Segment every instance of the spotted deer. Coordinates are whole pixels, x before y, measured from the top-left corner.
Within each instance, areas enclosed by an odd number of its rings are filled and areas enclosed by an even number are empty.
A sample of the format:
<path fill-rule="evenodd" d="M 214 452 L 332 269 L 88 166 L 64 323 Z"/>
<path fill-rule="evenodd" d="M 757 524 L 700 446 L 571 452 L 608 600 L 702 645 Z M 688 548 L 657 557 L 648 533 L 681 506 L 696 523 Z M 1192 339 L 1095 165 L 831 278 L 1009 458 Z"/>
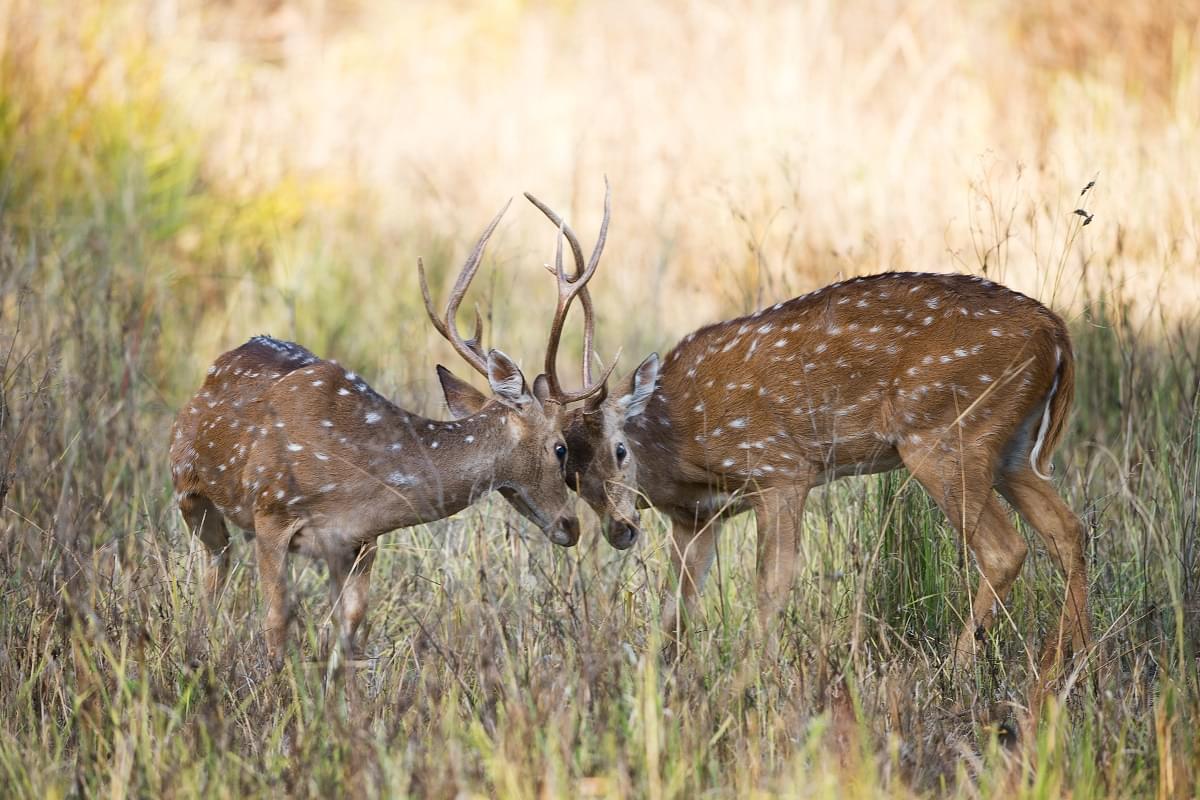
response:
<path fill-rule="evenodd" d="M 568 481 L 601 516 L 610 543 L 625 548 L 638 536 L 638 505 L 652 505 L 672 521 L 670 552 L 678 589 L 665 601 L 663 625 L 675 641 L 695 606 L 711 563 L 723 519 L 748 509 L 756 513 L 758 616 L 764 630 L 787 599 L 796 577 L 802 512 L 810 489 L 840 477 L 885 472 L 904 466 L 929 493 L 974 555 L 981 578 L 968 619 L 954 647 L 955 661 L 963 666 L 973 655 L 977 637 L 993 623 L 1025 559 L 1027 546 L 996 497 L 997 491 L 1038 532 L 1067 584 L 1057 632 L 1048 639 L 1044 654 L 1054 662 L 1072 647 L 1080 652 L 1090 644 L 1083 526 L 1049 481 L 1052 454 L 1064 432 L 1074 392 L 1074 358 L 1064 321 L 1037 301 L 980 277 L 939 274 L 887 273 L 840 282 L 742 317 L 706 326 L 684 337 L 662 361 L 652 353 L 610 395 L 597 391 L 565 423 Z M 579 274 L 584 268 L 577 237 L 549 207 L 526 195 L 569 240 Z M 579 293 L 589 340 L 592 323 L 587 289 Z"/>
<path fill-rule="evenodd" d="M 342 643 L 353 651 L 356 632 L 365 614 L 376 538 L 386 532 L 450 516 L 497 488 L 557 545 L 572 546 L 580 536 L 561 472 L 566 459 L 561 402 L 552 401 L 547 381 L 539 375 L 531 391 L 516 363 L 498 350 L 483 353 L 479 315 L 473 339 L 465 340 L 457 329 L 455 314 L 478 268 L 485 246 L 504 213 L 503 209 L 484 231 L 463 266 L 441 319 L 435 313 L 420 261 L 420 284 L 432 324 L 471 367 L 486 377 L 494 394 L 469 416 L 451 421 L 429 420 L 394 405 L 372 389 L 360 376 L 295 344 L 261 336 L 217 358 L 198 394 L 180 411 L 173 428 L 170 456 L 177 502 L 189 528 L 203 542 L 213 561 L 206 581 L 210 594 L 220 589 L 229 567 L 227 520 L 254 537 L 266 615 L 265 632 L 269 654 L 278 661 L 285 645 L 288 614 L 285 558 L 289 551 L 324 559 L 329 567 L 331 601 L 338 613 Z"/>

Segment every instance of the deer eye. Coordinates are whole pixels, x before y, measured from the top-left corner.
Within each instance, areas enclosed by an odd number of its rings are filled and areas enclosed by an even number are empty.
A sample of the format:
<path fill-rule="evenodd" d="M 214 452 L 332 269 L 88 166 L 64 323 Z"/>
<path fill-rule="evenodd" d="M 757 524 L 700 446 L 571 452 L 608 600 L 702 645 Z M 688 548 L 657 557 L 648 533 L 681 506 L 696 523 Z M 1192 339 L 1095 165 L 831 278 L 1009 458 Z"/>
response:
<path fill-rule="evenodd" d="M 558 443 L 555 447 L 554 451 L 559 463 L 565 465 L 565 461 L 567 454 L 567 449 L 566 445 L 562 443 Z"/>
<path fill-rule="evenodd" d="M 618 464 L 622 463 L 626 457 L 627 453 L 626 446 L 622 443 L 618 443 L 615 448 L 615 452 Z"/>

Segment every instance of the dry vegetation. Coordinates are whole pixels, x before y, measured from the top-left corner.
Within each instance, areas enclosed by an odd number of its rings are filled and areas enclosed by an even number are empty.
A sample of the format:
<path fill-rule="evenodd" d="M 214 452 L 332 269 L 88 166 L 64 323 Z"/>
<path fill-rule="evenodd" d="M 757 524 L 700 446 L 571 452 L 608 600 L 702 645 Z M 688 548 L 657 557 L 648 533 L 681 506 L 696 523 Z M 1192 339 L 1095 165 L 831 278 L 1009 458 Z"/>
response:
<path fill-rule="evenodd" d="M 0 787 L 15 796 L 302 794 L 694 797 L 763 795 L 1193 796 L 1200 791 L 1200 219 L 1200 10 L 1181 2 L 886 3 L 571 2 L 389 3 L 382 0 L 95 0 L 0 0 Z M 384 540 L 369 616 L 371 664 L 352 672 L 313 659 L 328 610 L 317 565 L 294 572 L 305 634 L 293 660 L 278 674 L 264 662 L 251 548 L 239 547 L 237 576 L 211 622 L 195 600 L 203 559 L 171 505 L 165 438 L 170 417 L 218 353 L 266 330 L 346 361 L 403 404 L 436 411 L 433 363 L 453 358 L 423 320 L 413 266 L 421 254 L 441 278 L 503 200 L 527 188 L 571 212 L 585 238 L 598 224 L 603 174 L 615 185 L 612 239 L 596 288 L 603 351 L 664 349 L 691 327 L 843 277 L 892 267 L 983 272 L 1039 297 L 1070 318 L 1079 354 L 1078 410 L 1058 462 L 1058 483 L 1089 526 L 1098 649 L 1089 670 L 1066 679 L 1036 725 L 1015 742 L 1038 641 L 1062 589 L 1047 557 L 1033 546 L 1006 620 L 971 681 L 953 681 L 944 664 L 973 577 L 943 519 L 900 475 L 838 483 L 813 497 L 806 528 L 808 565 L 781 626 L 781 659 L 765 662 L 745 632 L 754 604 L 749 520 L 730 525 L 706 599 L 705 620 L 676 671 L 659 661 L 656 621 L 665 576 L 664 531 L 654 524 L 640 549 L 616 554 L 593 532 L 572 552 L 554 549 L 498 502 Z M 540 269 L 553 240 L 536 211 L 519 207 L 500 229 L 477 301 L 489 311 L 489 338 L 536 365 L 553 286 Z M 1081 201 L 1096 218 L 1087 228 L 1072 212 Z"/>

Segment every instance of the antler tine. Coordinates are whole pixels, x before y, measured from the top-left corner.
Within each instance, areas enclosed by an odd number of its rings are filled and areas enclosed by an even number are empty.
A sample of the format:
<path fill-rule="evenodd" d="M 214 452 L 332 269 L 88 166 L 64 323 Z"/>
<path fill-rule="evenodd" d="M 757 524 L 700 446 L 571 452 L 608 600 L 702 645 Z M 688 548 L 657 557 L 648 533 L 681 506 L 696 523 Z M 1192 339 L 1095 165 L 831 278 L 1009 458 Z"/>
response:
<path fill-rule="evenodd" d="M 604 181 L 605 187 L 604 210 L 600 230 L 585 274 L 590 278 L 590 274 L 596 270 L 606 242 L 607 233 L 611 212 L 611 187 L 606 175 Z"/>
<path fill-rule="evenodd" d="M 557 376 L 557 351 L 566 314 L 566 308 L 563 303 L 562 286 L 568 285 L 563 268 L 563 240 L 565 231 L 563 222 L 559 218 L 554 267 L 553 271 L 560 292 L 551 326 L 546 348 L 544 369 L 551 395 L 556 398 L 563 395 L 563 390 Z"/>
<path fill-rule="evenodd" d="M 482 318 L 477 305 L 474 310 L 475 314 L 475 324 L 473 336 L 466 342 L 471 348 L 471 349 L 482 357 L 485 357 L 482 348 L 483 324 Z"/>
<path fill-rule="evenodd" d="M 580 300 L 584 315 L 584 356 L 582 366 L 582 377 L 584 386 L 592 386 L 591 369 L 594 352 L 594 316 L 591 298 L 585 287 L 581 295 Z M 597 266 L 606 241 L 611 209 L 611 189 L 607 176 L 604 176 L 605 188 L 604 210 L 600 230 L 588 267 L 584 274 L 583 283 L 589 281 Z M 604 380 L 599 382 L 602 387 L 607 379 L 607 374 Z M 614 367 L 620 351 L 613 361 Z"/>
<path fill-rule="evenodd" d="M 420 287 L 426 311 L 431 322 L 437 331 L 445 338 L 449 339 L 450 337 L 445 325 L 437 315 L 430 293 L 424 268 L 422 258 L 418 256 L 418 274 Z"/>
<path fill-rule="evenodd" d="M 477 308 L 475 312 L 475 329 L 473 338 L 464 340 L 457 328 L 456 313 L 479 267 L 485 247 L 511 203 L 511 198 L 492 220 L 483 232 L 466 260 L 452 289 L 446 306 L 444 318 L 439 318 L 435 310 L 427 282 L 422 260 L 418 258 L 418 269 L 422 295 L 427 313 L 436 330 L 452 344 L 457 353 L 476 370 L 486 377 L 488 373 L 486 359 L 481 351 L 482 319 Z"/>
<path fill-rule="evenodd" d="M 526 192 L 525 197 L 541 211 L 566 237 L 571 247 L 576 266 L 575 274 L 566 279 L 569 284 L 582 281 L 585 285 L 597 269 L 606 241 L 611 212 L 611 186 L 605 176 L 605 188 L 604 211 L 598 237 L 590 258 L 585 266 L 582 249 L 577 236 L 563 218 L 530 193 Z"/>
<path fill-rule="evenodd" d="M 554 270 L 557 282 L 559 298 L 547 348 L 545 370 L 552 395 L 564 403 L 582 400 L 602 390 L 616 363 L 615 358 L 599 381 L 592 382 L 591 363 L 594 356 L 594 311 L 587 285 L 597 269 L 606 238 L 610 214 L 610 187 L 606 178 L 605 208 L 599 238 L 589 261 L 585 266 L 582 249 L 577 237 L 563 218 L 530 193 L 525 193 L 526 198 L 541 211 L 559 229 Z M 584 350 L 582 367 L 583 389 L 577 392 L 565 392 L 558 379 L 556 367 L 557 351 L 562 329 L 570 304 L 578 295 L 584 314 Z M 566 276 L 562 261 L 562 241 L 565 236 L 570 245 L 576 268 L 574 276 Z"/>
<path fill-rule="evenodd" d="M 550 220 L 552 224 L 564 234 L 572 250 L 576 266 L 575 275 L 570 279 L 574 281 L 583 273 L 585 264 L 582 249 L 575 233 L 562 217 L 531 193 L 525 191 L 524 196 Z"/>
<path fill-rule="evenodd" d="M 525 197 L 549 219 L 565 236 L 571 248 L 575 264 L 575 273 L 568 280 L 572 282 L 579 280 L 586 270 L 582 248 L 576 235 L 564 219 L 543 202 L 529 192 L 525 192 Z M 589 291 L 585 288 L 578 294 L 584 314 L 584 358 L 582 362 L 582 378 L 584 386 L 591 385 L 591 354 L 593 353 L 594 327 L 593 321 L 594 317 L 593 306 Z"/>

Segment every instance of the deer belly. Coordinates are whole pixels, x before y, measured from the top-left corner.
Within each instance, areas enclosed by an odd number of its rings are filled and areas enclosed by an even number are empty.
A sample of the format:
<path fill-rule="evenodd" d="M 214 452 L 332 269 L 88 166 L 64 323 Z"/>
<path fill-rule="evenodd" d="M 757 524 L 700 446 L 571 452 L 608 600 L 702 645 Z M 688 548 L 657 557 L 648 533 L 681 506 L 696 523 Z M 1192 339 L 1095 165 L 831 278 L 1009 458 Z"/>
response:
<path fill-rule="evenodd" d="M 871 454 L 848 461 L 841 462 L 823 469 L 819 474 L 816 483 L 823 484 L 842 477 L 873 474 L 890 471 L 903 465 L 901 459 L 895 448 L 886 447 Z"/>
<path fill-rule="evenodd" d="M 302 525 L 292 536 L 289 541 L 289 551 L 299 553 L 309 557 L 318 558 L 324 557 L 327 551 L 327 546 L 319 535 L 317 529 L 309 525 Z"/>

